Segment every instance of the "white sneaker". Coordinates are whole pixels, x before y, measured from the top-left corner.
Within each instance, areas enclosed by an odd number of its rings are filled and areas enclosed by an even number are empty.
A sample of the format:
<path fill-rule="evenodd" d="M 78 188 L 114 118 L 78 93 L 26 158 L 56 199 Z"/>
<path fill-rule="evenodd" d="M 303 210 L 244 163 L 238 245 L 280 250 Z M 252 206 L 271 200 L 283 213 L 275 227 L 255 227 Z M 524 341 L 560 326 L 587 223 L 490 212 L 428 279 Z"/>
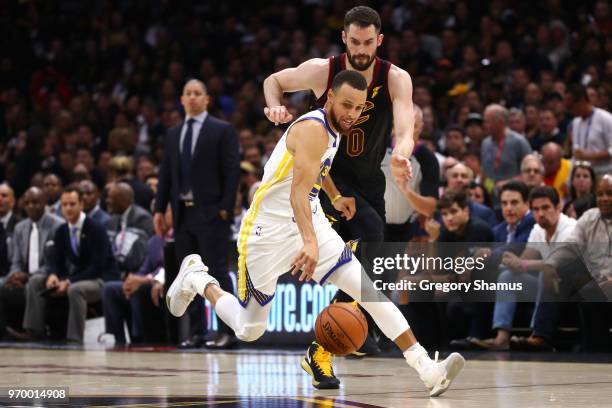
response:
<path fill-rule="evenodd" d="M 465 359 L 458 353 L 452 353 L 444 360 L 440 362 L 437 362 L 438 354 L 436 351 L 435 361 L 428 366 L 424 371 L 421 377 L 430 392 L 430 397 L 435 397 L 444 393 L 449 387 L 454 379 L 465 365 Z"/>
<path fill-rule="evenodd" d="M 207 273 L 208 267 L 202 261 L 200 256 L 195 253 L 184 258 L 182 262 L 178 273 L 167 293 L 166 298 L 166 302 L 168 309 L 174 316 L 179 317 L 183 315 L 191 302 L 198 293 L 202 294 L 208 284 L 214 283 L 218 285 L 218 281 Z M 201 291 L 197 290 L 201 287 Z"/>

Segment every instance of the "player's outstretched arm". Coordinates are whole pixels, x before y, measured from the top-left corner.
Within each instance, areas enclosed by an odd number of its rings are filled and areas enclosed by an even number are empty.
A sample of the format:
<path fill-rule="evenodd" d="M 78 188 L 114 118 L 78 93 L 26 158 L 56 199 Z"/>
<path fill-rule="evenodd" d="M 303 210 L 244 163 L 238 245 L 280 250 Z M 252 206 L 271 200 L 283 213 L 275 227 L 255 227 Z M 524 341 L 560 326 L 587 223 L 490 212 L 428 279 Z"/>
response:
<path fill-rule="evenodd" d="M 405 71 L 393 65 L 389 72 L 389 90 L 391 99 L 393 106 L 393 117 L 396 140 L 396 143 L 391 160 L 391 168 L 393 176 L 398 183 L 408 181 L 412 176 L 412 172 L 409 160 L 414 148 L 414 111 L 412 97 L 412 83 L 410 75 Z"/>
<path fill-rule="evenodd" d="M 300 281 L 310 279 L 318 262 L 318 244 L 312 221 L 312 217 L 309 194 L 317 179 L 320 167 L 320 161 L 326 149 L 328 138 L 326 131 L 320 123 L 313 121 L 305 121 L 292 126 L 287 138 L 287 147 L 294 157 L 293 176 L 290 195 L 290 203 L 292 207 L 296 223 L 303 241 L 303 247 L 292 263 L 291 267 L 293 276 L 301 270 Z"/>
<path fill-rule="evenodd" d="M 315 94 L 320 96 L 325 90 L 327 86 L 329 63 L 327 59 L 314 58 L 306 61 L 295 68 L 288 68 L 270 75 L 264 80 L 263 88 L 267 106 L 264 108 L 264 112 L 268 119 L 276 124 L 286 123 L 294 119 L 282 102 L 282 97 L 285 92 L 293 92 L 305 90 L 313 90 Z"/>

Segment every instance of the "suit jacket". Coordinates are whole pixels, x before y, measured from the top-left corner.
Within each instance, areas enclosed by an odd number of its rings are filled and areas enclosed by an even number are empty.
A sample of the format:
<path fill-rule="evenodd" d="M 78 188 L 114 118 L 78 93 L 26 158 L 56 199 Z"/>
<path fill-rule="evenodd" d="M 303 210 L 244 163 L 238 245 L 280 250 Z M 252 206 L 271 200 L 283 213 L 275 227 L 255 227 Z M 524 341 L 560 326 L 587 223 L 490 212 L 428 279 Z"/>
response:
<path fill-rule="evenodd" d="M 7 235 L 7 236 L 11 236 L 14 232 L 14 230 L 17 224 L 21 221 L 21 217 L 20 217 L 13 212 L 7 223 L 7 226 L 5 231 Z"/>
<path fill-rule="evenodd" d="M 71 248 L 69 226 L 66 222 L 57 229 L 54 240 L 55 255 L 49 269 L 49 274 L 54 273 L 61 279 L 68 278 L 71 282 L 75 282 L 84 280 L 101 279 L 108 281 L 120 279 L 117 264 L 113 256 L 109 239 L 105 229 L 97 223 L 86 217 L 80 234 L 79 253 L 75 254 Z"/>
<path fill-rule="evenodd" d="M 470 214 L 475 216 L 479 218 L 489 225 L 492 229 L 497 223 L 497 219 L 496 219 L 494 211 L 490 208 L 477 202 L 470 200 L 468 204 L 470 210 Z"/>
<path fill-rule="evenodd" d="M 495 249 L 488 259 L 498 265 L 501 260 L 504 251 L 511 252 L 518 256 L 520 256 L 524 249 L 531 231 L 535 223 L 531 212 L 528 212 L 519 222 L 512 240 L 504 246 L 496 246 Z M 494 242 L 506 243 L 508 235 L 507 224 L 504 220 L 493 228 Z"/>
<path fill-rule="evenodd" d="M 65 223 L 65 220 L 49 213 L 44 213 L 38 223 L 39 233 L 39 269 L 35 271 L 28 271 L 29 254 L 30 249 L 29 246 L 30 235 L 32 226 L 32 220 L 28 218 L 19 222 L 15 228 L 13 236 L 12 245 L 13 245 L 11 262 L 10 273 L 21 271 L 33 274 L 38 273 L 45 273 L 46 269 L 45 267 L 48 263 L 48 257 L 53 249 L 55 232 L 61 225 Z"/>
<path fill-rule="evenodd" d="M 207 221 L 214 219 L 218 214 L 219 210 L 225 209 L 231 217 L 234 209 L 240 174 L 240 165 L 238 141 L 237 134 L 230 124 L 215 118 L 208 114 L 201 128 L 192 158 L 192 188 L 195 204 L 195 208 L 202 220 Z M 166 206 L 170 202 L 174 216 L 173 220 L 175 230 L 178 224 L 180 189 L 179 181 L 181 156 L 179 148 L 182 125 L 169 129 L 166 139 L 163 159 L 160 168 L 158 189 L 155 202 L 155 212 L 165 213 Z"/>
<path fill-rule="evenodd" d="M 512 238 L 511 243 L 526 243 L 530 233 L 535 223 L 531 212 L 528 212 L 519 222 L 516 229 L 513 239 Z M 495 242 L 500 242 L 505 243 L 507 240 L 508 232 L 507 228 L 508 224 L 504 221 L 495 226 L 493 229 L 494 238 Z"/>
<path fill-rule="evenodd" d="M 111 216 L 105 211 L 102 208 L 98 207 L 94 210 L 92 210 L 86 215 L 94 221 L 101 225 L 105 227 L 111 218 Z"/>
<path fill-rule="evenodd" d="M 127 228 L 140 229 L 146 233 L 147 239 L 155 233 L 152 215 L 147 210 L 135 204 L 128 210 L 127 221 Z M 118 214 L 113 214 L 106 225 L 107 229 L 113 232 L 119 231 L 121 227 L 121 219 L 122 215 Z"/>
<path fill-rule="evenodd" d="M 121 221 L 122 215 L 113 215 L 107 224 L 108 233 L 115 258 L 117 260 L 119 268 L 122 274 L 136 271 L 140 268 L 144 261 L 147 249 L 147 241 L 154 233 L 154 228 L 151 214 L 140 206 L 134 204 L 128 211 L 126 227 L 128 231 L 137 235 L 137 239 L 132 244 L 130 248 L 119 248 L 117 244 L 117 235 L 121 228 Z"/>
<path fill-rule="evenodd" d="M 7 237 L 6 233 L 2 224 L 0 222 L 0 286 L 3 285 L 7 275 L 9 271 L 9 253 L 7 245 Z"/>
<path fill-rule="evenodd" d="M 152 190 L 144 183 L 138 180 L 130 178 L 125 179 L 120 179 L 116 182 L 124 182 L 129 185 L 132 189 L 134 193 L 134 203 L 138 205 L 143 208 L 147 209 L 151 208 L 151 203 L 155 196 Z M 102 192 L 100 200 L 100 206 L 103 210 L 108 211 L 110 210 L 106 207 L 107 190 L 105 188 Z"/>
<path fill-rule="evenodd" d="M 12 260 L 14 244 L 12 243 L 15 226 L 23 219 L 13 211 L 13 212 L 9 218 L 5 230 L 3 227 L 3 241 L 6 245 L 6 264 L 2 264 L 6 266 L 6 271 L 8 274 L 11 258 Z M 3 258 L 0 262 L 4 262 Z"/>

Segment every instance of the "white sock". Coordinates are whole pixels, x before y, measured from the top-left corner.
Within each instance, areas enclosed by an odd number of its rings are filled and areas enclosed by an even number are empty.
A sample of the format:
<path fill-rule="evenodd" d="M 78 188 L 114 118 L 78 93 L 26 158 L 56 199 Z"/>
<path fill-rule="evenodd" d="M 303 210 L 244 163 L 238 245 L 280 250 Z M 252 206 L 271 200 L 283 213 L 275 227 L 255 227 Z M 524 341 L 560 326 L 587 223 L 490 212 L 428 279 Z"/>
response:
<path fill-rule="evenodd" d="M 215 305 L 215 311 L 218 317 L 236 332 L 238 329 L 238 319 L 241 312 L 242 307 L 239 302 L 237 298 L 233 295 L 228 293 L 224 293 L 217 301 Z"/>
<path fill-rule="evenodd" d="M 421 375 L 425 369 L 435 362 L 429 358 L 426 349 L 417 342 L 405 351 L 404 350 L 403 354 L 408 364 L 412 367 Z"/>
<path fill-rule="evenodd" d="M 203 297 L 205 297 L 204 293 L 206 288 L 210 283 L 219 285 L 217 280 L 207 273 L 193 272 L 187 277 L 189 280 L 193 288 L 199 294 Z"/>

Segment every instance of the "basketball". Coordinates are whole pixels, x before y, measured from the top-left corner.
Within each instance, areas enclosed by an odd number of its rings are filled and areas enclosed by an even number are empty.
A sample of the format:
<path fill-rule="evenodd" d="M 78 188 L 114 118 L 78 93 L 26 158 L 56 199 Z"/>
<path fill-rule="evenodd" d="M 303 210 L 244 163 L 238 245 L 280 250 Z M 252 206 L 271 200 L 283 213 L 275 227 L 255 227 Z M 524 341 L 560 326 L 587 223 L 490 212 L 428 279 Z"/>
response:
<path fill-rule="evenodd" d="M 315 325 L 315 334 L 317 342 L 328 351 L 336 355 L 347 355 L 359 349 L 363 344 L 367 336 L 368 329 L 368 325 L 365 317 L 354 303 L 345 303 L 339 302 L 330 305 L 321 311 L 316 320 Z"/>

